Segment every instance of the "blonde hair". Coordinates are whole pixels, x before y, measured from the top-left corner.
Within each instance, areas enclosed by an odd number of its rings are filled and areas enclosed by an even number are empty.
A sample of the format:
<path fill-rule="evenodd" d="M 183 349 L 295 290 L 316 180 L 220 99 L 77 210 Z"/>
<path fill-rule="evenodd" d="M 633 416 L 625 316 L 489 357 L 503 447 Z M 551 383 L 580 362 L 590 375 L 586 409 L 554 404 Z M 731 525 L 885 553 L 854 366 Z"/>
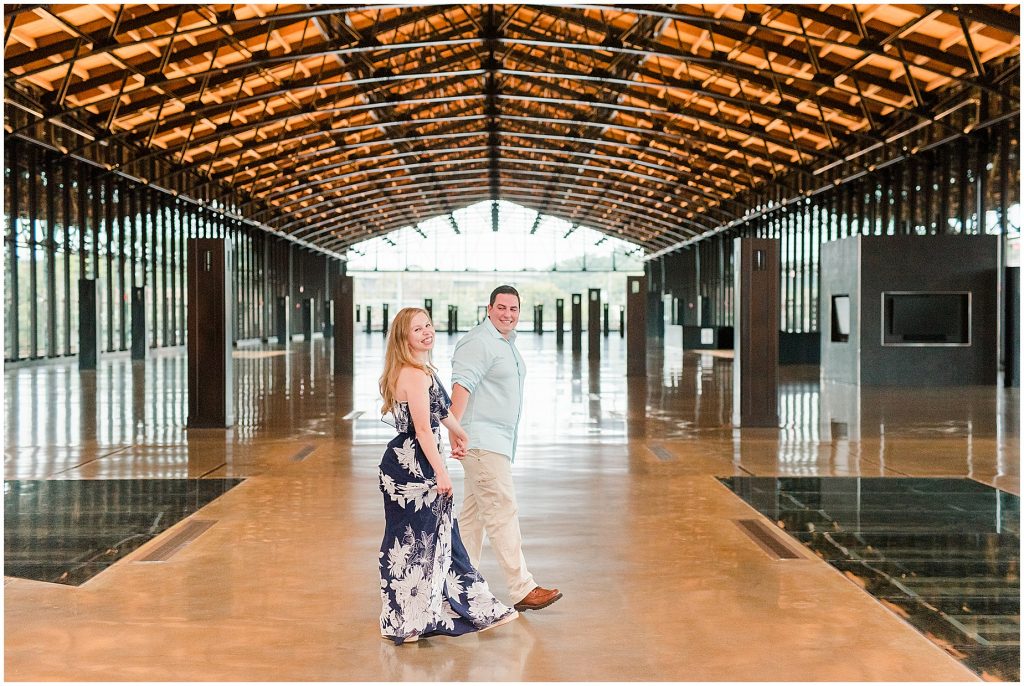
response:
<path fill-rule="evenodd" d="M 437 370 L 428 359 L 425 364 L 414 355 L 409 346 L 408 337 L 413 317 L 423 313 L 431 322 L 429 314 L 424 308 L 408 307 L 400 310 L 396 315 L 387 336 L 385 355 L 384 368 L 379 380 L 379 389 L 384 402 L 381 410 L 382 414 L 389 413 L 396 404 L 395 393 L 399 374 L 405 366 L 421 369 L 426 375 L 433 375 Z"/>

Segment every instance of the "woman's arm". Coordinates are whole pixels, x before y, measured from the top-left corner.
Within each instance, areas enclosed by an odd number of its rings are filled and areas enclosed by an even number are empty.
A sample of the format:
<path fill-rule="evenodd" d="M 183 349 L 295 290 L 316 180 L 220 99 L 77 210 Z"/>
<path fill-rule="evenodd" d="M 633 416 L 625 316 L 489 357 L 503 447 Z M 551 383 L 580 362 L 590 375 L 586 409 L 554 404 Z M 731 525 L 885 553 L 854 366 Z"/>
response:
<path fill-rule="evenodd" d="M 415 429 L 417 442 L 434 470 L 437 481 L 438 492 L 444 494 L 452 494 L 452 483 L 445 467 L 444 461 L 438 450 L 434 434 L 430 425 L 430 407 L 429 394 L 432 378 L 418 369 L 406 366 L 400 373 L 396 387 L 396 397 L 400 398 L 404 395 L 407 401 L 411 418 Z"/>

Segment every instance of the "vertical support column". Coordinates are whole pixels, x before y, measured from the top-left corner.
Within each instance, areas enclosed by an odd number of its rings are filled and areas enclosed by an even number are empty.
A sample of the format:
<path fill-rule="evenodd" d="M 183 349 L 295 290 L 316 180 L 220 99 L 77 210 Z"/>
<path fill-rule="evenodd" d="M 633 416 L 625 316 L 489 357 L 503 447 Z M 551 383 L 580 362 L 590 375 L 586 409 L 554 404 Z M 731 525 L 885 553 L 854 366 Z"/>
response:
<path fill-rule="evenodd" d="M 147 330 L 145 316 L 145 288 L 141 286 L 131 287 L 131 360 L 142 360 L 146 359 L 147 337 Z"/>
<path fill-rule="evenodd" d="M 233 399 L 234 393 L 231 351 L 232 302 L 231 291 L 231 246 L 227 240 L 190 238 L 188 242 L 188 304 L 187 313 L 188 335 L 187 355 L 188 365 L 188 410 L 187 427 L 192 428 L 223 428 L 233 425 Z"/>
<path fill-rule="evenodd" d="M 619 306 L 619 330 L 620 338 L 624 338 L 625 334 L 625 310 L 626 310 L 625 306 Z"/>
<path fill-rule="evenodd" d="M 635 376 L 646 377 L 647 339 L 647 327 L 646 318 L 648 306 L 647 297 L 647 276 L 628 276 L 627 280 L 626 303 L 626 316 L 629 322 L 629 332 L 626 338 L 627 350 L 627 377 Z"/>
<path fill-rule="evenodd" d="M 582 294 L 574 293 L 571 297 L 571 348 L 573 353 L 577 354 L 582 352 Z"/>
<path fill-rule="evenodd" d="M 262 276 L 259 281 L 259 286 L 262 291 L 263 311 L 263 325 L 260 330 L 261 334 L 261 339 L 265 344 L 270 336 L 270 318 L 273 299 L 270 289 L 270 239 L 269 235 L 262 235 L 261 242 L 263 249 L 263 263 Z"/>
<path fill-rule="evenodd" d="M 556 323 L 555 327 L 556 339 L 556 346 L 561 347 L 564 342 L 564 299 L 558 298 L 560 299 L 556 299 Z"/>
<path fill-rule="evenodd" d="M 100 343 L 97 303 L 97 279 L 80 278 L 78 283 L 79 301 L 79 370 L 96 370 Z"/>
<path fill-rule="evenodd" d="M 290 341 L 290 300 L 289 296 L 278 296 L 276 300 L 276 335 L 278 344 L 288 344 Z"/>
<path fill-rule="evenodd" d="M 1019 387 L 1020 313 L 1019 305 L 1020 295 L 1020 267 L 1007 267 L 1007 248 L 1009 193 L 1009 180 L 1014 171 L 1009 159 L 1009 140 L 1012 132 L 1005 127 L 999 134 L 998 171 L 999 187 L 997 199 L 1000 231 L 998 272 L 1000 281 L 998 294 L 1003 306 L 1000 310 L 1003 316 L 1000 328 L 998 359 L 1002 363 L 1004 371 L 1004 386 Z"/>
<path fill-rule="evenodd" d="M 334 336 L 334 320 L 335 304 L 333 299 L 329 299 L 325 301 L 324 310 L 323 337 L 328 340 Z"/>
<path fill-rule="evenodd" d="M 733 390 L 733 422 L 735 426 L 754 427 L 778 427 L 778 373 L 779 299 L 778 294 L 779 272 L 778 242 L 773 240 L 736 238 L 734 242 L 736 329 L 734 337 Z"/>
<path fill-rule="evenodd" d="M 353 301 L 354 297 L 353 276 L 342 275 L 337 277 L 334 293 L 334 376 L 352 376 L 354 372 L 354 341 L 355 323 L 353 315 Z"/>
<path fill-rule="evenodd" d="M 19 155 L 21 146 L 17 138 L 13 136 L 7 140 L 8 168 L 11 172 L 7 180 L 7 192 L 10 198 L 10 211 L 8 217 L 10 239 L 7 243 L 8 257 L 13 268 L 6 275 L 7 281 L 6 286 L 11 296 L 9 300 L 9 308 L 6 312 L 7 330 L 9 331 L 10 345 L 6 352 L 6 356 L 13 360 L 20 358 L 19 321 L 19 312 L 18 251 L 17 238 L 21 225 L 21 190 L 21 161 Z"/>
<path fill-rule="evenodd" d="M 603 320 L 603 325 L 602 332 L 604 337 L 607 338 L 609 334 L 609 325 L 610 321 L 609 308 L 610 310 L 609 303 L 603 303 L 602 307 L 603 311 L 602 322 Z"/>
<path fill-rule="evenodd" d="M 1020 322 L 1019 318 L 1020 306 L 1020 267 L 1005 267 L 1004 271 L 1005 289 L 1003 315 L 1005 323 L 1003 335 L 1005 349 L 1003 386 L 1008 387 L 1020 387 L 1020 365 L 1019 361 L 1020 341 Z"/>
<path fill-rule="evenodd" d="M 368 304 L 365 309 L 366 314 L 365 323 L 365 333 L 371 333 L 372 313 L 371 307 Z"/>
<path fill-rule="evenodd" d="M 536 331 L 539 335 L 543 334 L 543 311 L 544 307 L 543 304 L 537 304 L 536 307 L 535 323 Z"/>
<path fill-rule="evenodd" d="M 302 302 L 302 316 L 303 340 L 307 342 L 312 341 L 314 316 L 315 300 L 312 298 L 304 298 Z"/>
<path fill-rule="evenodd" d="M 388 332 L 389 324 L 389 311 L 388 313 L 389 306 L 386 302 L 382 306 L 382 333 L 386 336 Z"/>
<path fill-rule="evenodd" d="M 429 317 L 433 322 L 432 305 L 432 298 L 424 298 L 424 308 L 427 312 Z"/>
<path fill-rule="evenodd" d="M 592 288 L 588 290 L 588 357 L 595 360 L 600 358 L 600 334 L 601 294 L 601 290 Z"/>

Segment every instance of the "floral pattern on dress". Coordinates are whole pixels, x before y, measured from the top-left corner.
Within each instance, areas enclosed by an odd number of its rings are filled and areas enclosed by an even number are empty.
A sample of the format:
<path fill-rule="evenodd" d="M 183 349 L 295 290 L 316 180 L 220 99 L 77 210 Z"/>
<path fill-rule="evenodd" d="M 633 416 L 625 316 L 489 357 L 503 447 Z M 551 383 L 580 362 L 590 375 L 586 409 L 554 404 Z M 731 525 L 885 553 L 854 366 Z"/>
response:
<path fill-rule="evenodd" d="M 418 443 L 406 403 L 398 403 L 391 416 L 399 433 L 389 444 L 380 463 L 379 483 L 384 499 L 386 529 L 379 554 L 380 584 L 382 611 L 380 618 L 381 635 L 400 644 L 412 636 L 459 635 L 486 628 L 512 615 L 515 611 L 501 603 L 490 591 L 484 579 L 472 565 L 461 540 L 453 513 L 453 497 L 438 494 L 433 469 Z M 440 452 L 440 422 L 448 416 L 449 397 L 435 375 L 429 394 L 431 428 Z"/>

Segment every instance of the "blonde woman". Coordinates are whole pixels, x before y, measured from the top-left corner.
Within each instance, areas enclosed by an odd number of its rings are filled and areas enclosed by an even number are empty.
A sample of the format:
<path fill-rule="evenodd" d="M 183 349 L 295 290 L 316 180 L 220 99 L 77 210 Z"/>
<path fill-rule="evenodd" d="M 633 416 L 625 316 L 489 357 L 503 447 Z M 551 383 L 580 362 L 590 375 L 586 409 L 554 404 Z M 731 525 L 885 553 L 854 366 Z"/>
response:
<path fill-rule="evenodd" d="M 515 619 L 519 613 L 499 602 L 469 560 L 453 515 L 452 483 L 441 455 L 440 424 L 448 429 L 454 458 L 465 456 L 468 435 L 448 411 L 451 401 L 436 375 L 430 356 L 434 341 L 434 329 L 426 310 L 406 307 L 397 313 L 388 335 L 384 369 L 379 382 L 383 401 L 382 414 L 391 417 L 398 434 L 388 445 L 380 464 L 379 477 L 384 500 L 386 528 L 379 555 L 382 607 L 380 622 L 382 636 L 398 645 L 432 635 L 458 635 L 491 628 Z"/>

